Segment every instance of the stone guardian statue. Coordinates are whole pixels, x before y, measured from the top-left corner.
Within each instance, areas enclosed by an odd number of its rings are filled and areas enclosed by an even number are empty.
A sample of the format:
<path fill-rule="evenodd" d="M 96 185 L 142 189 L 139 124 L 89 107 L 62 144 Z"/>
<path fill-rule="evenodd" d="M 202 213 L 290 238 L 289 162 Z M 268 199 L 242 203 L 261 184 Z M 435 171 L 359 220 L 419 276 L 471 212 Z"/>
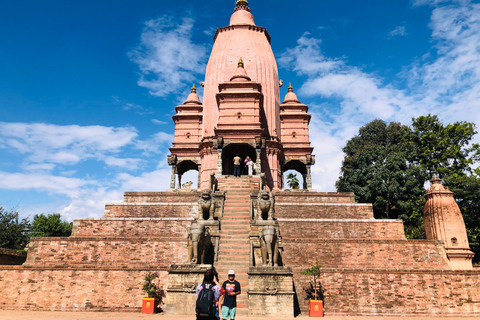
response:
<path fill-rule="evenodd" d="M 204 216 L 208 216 L 208 220 L 214 220 L 214 215 L 215 203 L 212 196 L 212 190 L 206 189 L 201 192 L 201 194 L 198 205 L 198 220 L 204 220 Z"/>

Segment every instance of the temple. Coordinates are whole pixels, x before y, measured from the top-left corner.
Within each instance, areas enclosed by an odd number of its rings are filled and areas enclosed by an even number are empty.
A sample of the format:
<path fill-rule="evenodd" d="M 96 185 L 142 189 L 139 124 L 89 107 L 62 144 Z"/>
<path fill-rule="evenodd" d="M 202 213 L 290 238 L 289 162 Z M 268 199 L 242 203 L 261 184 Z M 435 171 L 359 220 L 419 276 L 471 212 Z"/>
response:
<path fill-rule="evenodd" d="M 256 26 L 246 0 L 238 0 L 228 26 L 218 29 L 205 76 L 203 103 L 193 87 L 185 103 L 174 108 L 175 135 L 168 161 L 172 171 L 171 187 L 168 191 L 126 192 L 122 203 L 106 204 L 102 218 L 74 219 L 72 236 L 63 238 L 32 238 L 24 265 L 0 265 L 0 309 L 96 311 L 140 311 L 144 294 L 141 290 L 146 272 L 159 272 L 157 283 L 161 290 L 159 305 L 168 315 L 194 315 L 195 288 L 202 281 L 205 270 L 214 267 L 222 280 L 226 280 L 228 269 L 234 269 L 243 292 L 238 296 L 237 315 L 287 318 L 308 313 L 312 285 L 320 289 L 325 315 L 443 315 L 480 316 L 480 269 L 472 266 L 473 254 L 470 250 L 462 214 L 450 191 L 444 188 L 439 177 L 435 174 L 426 193 L 425 220 L 427 240 L 407 240 L 402 220 L 374 219 L 372 204 L 356 203 L 354 193 L 321 192 L 312 190 L 311 167 L 314 163 L 308 128 L 310 117 L 307 105 L 300 103 L 290 84 L 285 98 L 280 102 L 278 71 L 266 29 Z M 251 175 L 233 176 L 233 157 L 237 154 L 250 157 L 256 165 Z M 283 188 L 282 175 L 288 170 L 295 170 L 303 175 L 303 189 L 292 190 Z M 198 170 L 198 190 L 181 183 L 182 174 L 190 170 Z M 315 285 L 304 271 L 315 265 L 321 266 Z"/>
<path fill-rule="evenodd" d="M 233 158 L 237 153 L 244 159 L 247 155 L 254 161 L 256 174 L 265 173 L 267 186 L 272 190 L 279 190 L 283 188 L 283 173 L 293 168 L 303 176 L 303 189 L 312 189 L 310 168 L 314 163 L 313 149 L 310 145 L 308 127 L 310 119 L 307 106 L 299 102 L 291 86 L 282 104 L 280 100 L 280 82 L 276 61 L 270 43 L 271 38 L 266 29 L 255 25 L 255 21 L 246 1 L 238 1 L 228 26 L 218 29 L 214 37 L 214 44 L 205 73 L 203 105 L 193 88 L 191 94 L 183 105 L 176 107 L 175 124 L 175 135 L 168 162 L 172 167 L 171 188 L 181 187 L 181 176 L 188 170 L 197 170 L 199 174 L 198 187 L 202 189 L 208 186 L 210 173 L 220 176 L 233 174 Z"/>

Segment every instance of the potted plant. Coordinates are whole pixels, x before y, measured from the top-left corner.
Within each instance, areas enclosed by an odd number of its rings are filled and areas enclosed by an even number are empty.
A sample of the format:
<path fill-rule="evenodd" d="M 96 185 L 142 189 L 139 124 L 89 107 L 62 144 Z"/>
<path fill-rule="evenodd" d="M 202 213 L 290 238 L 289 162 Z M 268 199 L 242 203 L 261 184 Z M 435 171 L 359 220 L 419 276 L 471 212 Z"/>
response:
<path fill-rule="evenodd" d="M 310 268 L 303 271 L 302 274 L 312 276 L 313 281 L 309 282 L 309 287 L 305 289 L 306 297 L 309 301 L 309 316 L 314 317 L 323 317 L 323 289 L 321 283 L 316 281 L 320 276 L 321 266 L 317 263 Z"/>
<path fill-rule="evenodd" d="M 157 272 L 150 272 L 145 275 L 144 282 L 142 289 L 146 294 L 148 296 L 143 298 L 142 307 L 142 313 L 157 313 L 157 307 L 159 300 L 159 291 L 154 281 L 159 276 Z"/>

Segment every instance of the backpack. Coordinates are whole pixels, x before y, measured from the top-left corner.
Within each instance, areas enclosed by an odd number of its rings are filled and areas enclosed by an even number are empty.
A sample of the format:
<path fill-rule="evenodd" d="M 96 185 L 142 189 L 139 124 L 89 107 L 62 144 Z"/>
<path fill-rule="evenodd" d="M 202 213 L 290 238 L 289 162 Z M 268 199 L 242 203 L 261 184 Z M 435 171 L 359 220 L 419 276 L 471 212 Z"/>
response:
<path fill-rule="evenodd" d="M 203 289 L 199 292 L 196 304 L 196 311 L 197 319 L 215 319 L 216 310 L 215 305 L 214 292 L 212 286 L 213 285 L 203 284 Z"/>

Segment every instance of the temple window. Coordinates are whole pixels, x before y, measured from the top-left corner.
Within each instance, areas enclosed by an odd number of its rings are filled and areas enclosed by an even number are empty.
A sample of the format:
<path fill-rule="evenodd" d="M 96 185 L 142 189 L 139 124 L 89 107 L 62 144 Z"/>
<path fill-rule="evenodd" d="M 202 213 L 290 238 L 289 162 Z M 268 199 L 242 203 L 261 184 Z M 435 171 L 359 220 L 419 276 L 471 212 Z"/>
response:
<path fill-rule="evenodd" d="M 452 245 L 455 245 L 455 247 L 458 243 L 457 238 L 456 239 L 455 237 L 451 239 Z"/>
<path fill-rule="evenodd" d="M 187 139 L 191 138 L 190 137 L 190 133 L 189 132 L 187 133 L 186 134 Z"/>
<path fill-rule="evenodd" d="M 240 119 L 241 119 L 242 114 L 239 112 L 237 114 L 237 118 Z"/>
<path fill-rule="evenodd" d="M 292 132 L 292 137 L 295 138 L 296 136 L 296 132 Z"/>

